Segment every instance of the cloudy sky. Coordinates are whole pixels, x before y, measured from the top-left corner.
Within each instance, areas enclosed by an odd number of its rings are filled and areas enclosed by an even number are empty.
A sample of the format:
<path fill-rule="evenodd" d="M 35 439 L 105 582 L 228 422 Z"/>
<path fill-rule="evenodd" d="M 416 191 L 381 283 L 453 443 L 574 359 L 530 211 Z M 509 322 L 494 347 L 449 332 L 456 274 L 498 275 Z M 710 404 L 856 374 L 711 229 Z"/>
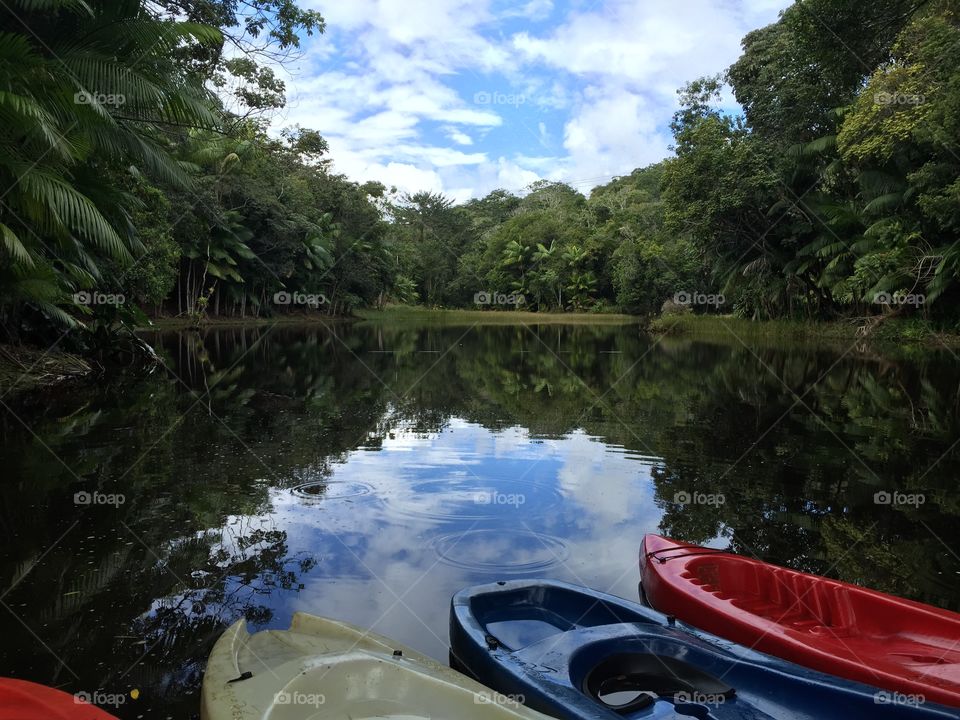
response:
<path fill-rule="evenodd" d="M 320 10 L 327 20 L 328 32 L 307 40 L 304 55 L 289 67 L 288 106 L 274 125 L 299 125 L 319 130 L 329 141 L 335 169 L 358 181 L 378 180 L 406 191 L 439 190 L 459 200 L 480 196 L 499 186 L 517 192 L 538 178 L 568 181 L 582 191 L 669 155 L 669 121 L 676 106 L 676 90 L 688 80 L 723 70 L 739 56 L 741 38 L 748 30 L 774 22 L 787 0 L 308 0 L 301 4 Z"/>

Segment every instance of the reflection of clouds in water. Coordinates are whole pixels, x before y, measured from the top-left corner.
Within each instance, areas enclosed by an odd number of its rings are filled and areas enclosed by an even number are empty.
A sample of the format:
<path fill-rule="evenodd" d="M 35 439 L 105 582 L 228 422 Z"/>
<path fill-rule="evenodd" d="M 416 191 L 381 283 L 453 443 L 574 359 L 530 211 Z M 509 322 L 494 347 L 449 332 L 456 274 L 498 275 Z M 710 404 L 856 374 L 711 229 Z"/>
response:
<path fill-rule="evenodd" d="M 654 503 L 654 490 L 649 466 L 614 450 L 582 432 L 575 432 L 564 440 L 560 449 L 563 465 L 558 474 L 559 485 L 566 499 L 572 500 L 583 513 L 581 523 L 584 528 L 600 523 L 615 525 L 629 522 L 633 526 L 643 523 L 645 514 L 658 522 L 660 514 Z"/>
<path fill-rule="evenodd" d="M 445 661 L 449 603 L 452 593 L 466 586 L 516 574 L 518 567 L 528 576 L 550 577 L 588 585 L 632 599 L 636 598 L 638 548 L 644 532 L 655 530 L 661 513 L 654 503 L 649 466 L 578 431 L 563 439 L 546 442 L 531 439 L 523 429 L 513 428 L 495 433 L 455 418 L 444 432 L 426 437 L 400 429 L 386 439 L 380 452 L 354 451 L 333 468 L 332 481 L 362 483 L 374 489 L 370 495 L 331 500 L 301 498 L 286 490 L 271 490 L 271 524 L 285 530 L 289 555 L 309 554 L 317 560 L 315 568 L 300 578 L 303 590 L 277 594 L 269 600 L 275 611 L 271 627 L 285 627 L 295 609 L 335 617 L 374 629 Z M 478 492 L 524 493 L 524 505 L 477 503 Z M 394 596 L 406 594 L 400 604 Z"/>
<path fill-rule="evenodd" d="M 412 514 L 441 519 L 492 519 L 498 512 L 506 515 L 517 506 L 505 503 L 503 507 L 486 507 L 476 502 L 478 493 L 496 492 L 511 495 L 523 495 L 523 510 L 528 516 L 557 503 L 555 458 L 537 462 L 543 455 L 544 445 L 531 442 L 526 432 L 518 428 L 493 433 L 477 425 L 457 419 L 450 422 L 451 429 L 429 438 L 417 438 L 413 432 L 398 430 L 385 440 L 383 448 L 379 453 L 353 452 L 344 464 L 334 467 L 334 478 L 338 480 L 361 481 L 375 487 L 378 495 L 404 514 Z M 393 452 L 408 453 L 415 448 L 415 457 L 390 457 Z"/>

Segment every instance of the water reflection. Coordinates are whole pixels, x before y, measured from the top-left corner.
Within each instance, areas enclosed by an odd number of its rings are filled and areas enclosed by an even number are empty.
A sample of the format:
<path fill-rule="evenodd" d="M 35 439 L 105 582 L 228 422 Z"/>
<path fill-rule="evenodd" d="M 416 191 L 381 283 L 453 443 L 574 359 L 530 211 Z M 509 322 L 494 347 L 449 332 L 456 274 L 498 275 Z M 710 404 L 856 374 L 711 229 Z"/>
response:
<path fill-rule="evenodd" d="M 960 610 L 957 477 L 958 363 L 947 353 L 928 352 L 900 360 L 841 350 L 712 344 L 669 339 L 654 344 L 631 327 L 384 327 L 339 325 L 329 327 L 232 329 L 154 335 L 173 373 L 120 381 L 101 387 L 18 397 L 12 407 L 31 432 L 9 414 L 2 416 L 0 523 L 10 541 L 1 549 L 0 672 L 78 690 L 141 691 L 116 712 L 122 717 L 188 717 L 195 712 L 203 662 L 216 635 L 241 614 L 256 627 L 285 627 L 295 610 L 331 615 L 383 632 L 443 660 L 446 656 L 447 602 L 457 588 L 511 574 L 549 576 L 635 597 L 637 548 L 644 531 L 662 531 Z M 74 505 L 74 493 L 123 494 L 122 505 Z"/>

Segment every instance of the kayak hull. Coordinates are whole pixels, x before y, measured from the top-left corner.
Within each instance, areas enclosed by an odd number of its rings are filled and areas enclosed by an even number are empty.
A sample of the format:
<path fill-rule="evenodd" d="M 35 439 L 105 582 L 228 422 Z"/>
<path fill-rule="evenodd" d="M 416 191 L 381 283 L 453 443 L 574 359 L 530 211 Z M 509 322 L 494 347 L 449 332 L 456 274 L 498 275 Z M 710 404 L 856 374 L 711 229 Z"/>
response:
<path fill-rule="evenodd" d="M 466 588 L 454 596 L 451 607 L 450 634 L 452 659 L 465 671 L 503 695 L 522 698 L 529 706 L 564 720 L 610 720 L 616 718 L 660 720 L 696 717 L 705 720 L 848 720 L 854 718 L 937 720 L 960 717 L 950 709 L 929 704 L 912 706 L 891 702 L 875 688 L 829 676 L 757 652 L 678 623 L 656 611 L 616 597 L 556 581 L 518 580 Z M 635 682 L 632 691 L 639 698 L 645 688 L 654 694 L 635 708 L 613 707 L 628 701 L 622 698 L 598 700 L 596 688 L 626 689 L 624 678 Z M 650 666 L 651 656 L 667 671 Z"/>
<path fill-rule="evenodd" d="M 296 612 L 289 630 L 248 633 L 244 619 L 227 628 L 212 650 L 203 681 L 201 705 L 201 720 L 362 720 L 366 718 L 431 718 L 457 720 L 549 720 L 540 714 L 499 697 L 489 689 L 411 649 L 352 625 Z"/>
<path fill-rule="evenodd" d="M 0 678 L 0 720 L 117 720 L 115 716 L 108 713 L 74 695 L 36 683 L 12 678 Z"/>
<path fill-rule="evenodd" d="M 738 555 L 682 543 L 655 535 L 646 535 L 640 554 L 641 578 L 645 596 L 652 607 L 706 631 L 803 666 L 898 693 L 960 708 L 960 615 L 846 583 L 790 570 Z"/>

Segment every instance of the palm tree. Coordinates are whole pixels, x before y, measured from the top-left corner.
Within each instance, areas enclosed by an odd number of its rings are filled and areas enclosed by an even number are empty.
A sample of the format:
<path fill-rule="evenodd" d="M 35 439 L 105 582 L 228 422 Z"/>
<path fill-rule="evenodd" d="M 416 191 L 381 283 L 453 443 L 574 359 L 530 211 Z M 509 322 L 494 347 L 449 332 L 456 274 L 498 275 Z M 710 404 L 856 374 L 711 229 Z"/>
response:
<path fill-rule="evenodd" d="M 584 271 L 583 267 L 589 259 L 589 252 L 582 246 L 574 244 L 567 248 L 562 255 L 569 277 L 567 288 L 570 293 L 571 301 L 575 309 L 581 309 L 595 290 L 597 280 L 592 271 Z"/>
<path fill-rule="evenodd" d="M 549 248 L 542 243 L 537 243 L 537 250 L 533 253 L 532 260 L 538 267 L 538 275 L 540 280 L 545 280 L 548 285 L 552 285 L 556 291 L 557 306 L 562 310 L 563 306 L 562 287 L 559 276 L 551 266 L 551 261 L 557 254 L 557 249 L 555 241 L 551 240 Z"/>
<path fill-rule="evenodd" d="M 218 123 L 217 103 L 199 78 L 190 75 L 174 61 L 174 51 L 190 44 L 214 46 L 223 42 L 219 31 L 206 25 L 157 19 L 137 0 L 7 0 L 0 13 L 0 89 L 0 304 L 13 307 L 5 321 L 15 319 L 18 307 L 31 306 L 66 325 L 77 322 L 69 312 L 74 290 L 95 286 L 102 279 L 101 268 L 105 258 L 129 265 L 142 250 L 127 219 L 134 200 L 124 189 L 124 174 L 145 174 L 170 182 L 187 183 L 187 175 L 163 145 L 161 130 L 179 126 L 213 127 Z"/>
<path fill-rule="evenodd" d="M 511 240 L 506 244 L 501 256 L 501 266 L 505 268 L 517 268 L 519 272 L 519 280 L 514 283 L 514 289 L 518 292 L 522 294 L 526 293 L 526 274 L 527 264 L 531 254 L 531 248 L 516 240 Z"/>

